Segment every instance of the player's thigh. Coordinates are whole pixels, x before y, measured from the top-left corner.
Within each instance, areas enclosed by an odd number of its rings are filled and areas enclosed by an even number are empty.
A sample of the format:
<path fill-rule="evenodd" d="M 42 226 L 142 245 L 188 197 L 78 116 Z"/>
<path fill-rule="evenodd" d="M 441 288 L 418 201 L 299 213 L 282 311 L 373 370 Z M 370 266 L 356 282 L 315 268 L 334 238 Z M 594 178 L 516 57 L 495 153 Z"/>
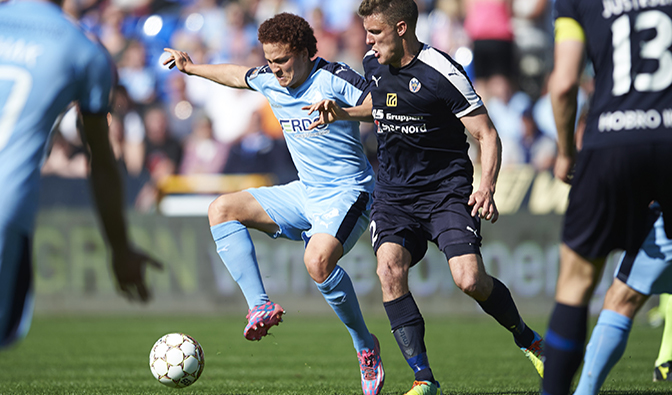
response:
<path fill-rule="evenodd" d="M 318 190 L 313 189 L 308 192 L 308 199 L 305 206 L 306 216 L 310 222 L 310 229 L 305 232 L 304 237 L 307 242 L 316 234 L 326 234 L 334 237 L 340 242 L 343 248 L 343 254 L 349 252 L 367 228 L 370 220 L 370 210 L 372 199 L 371 195 L 367 192 L 350 189 L 342 189 L 327 188 Z"/>
<path fill-rule="evenodd" d="M 275 224 L 265 211 L 261 204 L 247 191 L 241 191 L 221 195 L 214 201 L 210 205 L 208 212 L 210 227 L 228 221 L 238 221 L 248 227 L 257 229 L 268 232 L 274 232 L 276 228 Z"/>
<path fill-rule="evenodd" d="M 30 240 L 29 235 L 16 229 L 0 225 L 0 347 L 5 346 L 25 336 L 32 320 L 33 302 L 32 269 L 31 259 Z"/>
<path fill-rule="evenodd" d="M 388 244 L 393 244 L 402 248 L 407 251 L 410 257 L 410 261 L 409 266 L 413 266 L 419 262 L 424 256 L 427 250 L 427 236 L 423 234 L 421 226 L 418 219 L 414 216 L 412 207 L 407 205 L 387 201 L 377 196 L 374 202 L 371 213 L 370 232 L 372 245 L 374 252 L 378 258 L 380 268 L 380 257 L 379 250 L 385 246 L 387 248 L 397 248 L 393 246 L 386 246 Z M 393 256 L 396 254 L 389 254 Z"/>
<path fill-rule="evenodd" d="M 593 294 L 594 289 L 601 275 L 604 266 L 605 258 L 597 258 L 588 260 L 563 243 L 560 248 L 560 265 L 556 289 L 556 301 L 565 304 L 573 306 L 586 306 Z"/>
<path fill-rule="evenodd" d="M 615 276 L 628 286 L 640 293 L 647 295 L 666 293 L 672 293 L 672 241 L 666 236 L 663 217 L 658 215 L 652 228 L 637 254 L 624 253 L 615 271 Z"/>
<path fill-rule="evenodd" d="M 646 222 L 649 204 L 655 194 L 656 182 L 652 149 L 652 145 L 645 144 L 627 147 L 613 147 L 602 149 L 583 150 L 579 153 L 562 234 L 562 242 L 586 259 L 605 258 L 613 249 L 622 249 L 633 252 L 638 250 L 650 229 Z"/>
<path fill-rule="evenodd" d="M 480 218 L 471 216 L 471 211 L 465 199 L 461 198 L 450 198 L 445 201 L 439 206 L 433 209 L 428 221 L 425 226 L 431 238 L 437 245 L 449 261 L 454 257 L 462 256 L 472 254 L 480 257 L 480 249 L 482 238 L 480 234 Z"/>
<path fill-rule="evenodd" d="M 302 240 L 302 234 L 305 230 L 310 229 L 310 222 L 306 216 L 305 207 L 307 203 L 307 197 L 305 189 L 303 185 L 300 181 L 295 181 L 284 185 L 246 189 L 246 192 L 252 196 L 262 210 L 276 227 L 271 231 L 266 231 L 272 238 L 282 237 L 294 240 Z"/>

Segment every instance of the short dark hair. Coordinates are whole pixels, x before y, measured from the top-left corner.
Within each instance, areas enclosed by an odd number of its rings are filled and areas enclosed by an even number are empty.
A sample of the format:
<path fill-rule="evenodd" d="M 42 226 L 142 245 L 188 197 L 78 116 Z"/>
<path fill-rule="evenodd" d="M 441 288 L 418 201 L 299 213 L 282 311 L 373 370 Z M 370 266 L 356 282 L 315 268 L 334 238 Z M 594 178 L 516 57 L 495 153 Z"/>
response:
<path fill-rule="evenodd" d="M 419 12 L 417 5 L 414 0 L 363 0 L 358 9 L 358 15 L 363 18 L 367 17 L 374 14 L 381 14 L 385 23 L 391 26 L 395 26 L 397 22 L 404 20 L 413 30 L 416 26 Z"/>
<path fill-rule="evenodd" d="M 295 53 L 300 52 L 306 48 L 310 59 L 317 53 L 317 42 L 312 28 L 306 20 L 299 16 L 288 13 L 280 13 L 262 23 L 258 30 L 258 40 L 263 44 L 274 44 L 276 43 L 289 44 L 291 51 Z"/>

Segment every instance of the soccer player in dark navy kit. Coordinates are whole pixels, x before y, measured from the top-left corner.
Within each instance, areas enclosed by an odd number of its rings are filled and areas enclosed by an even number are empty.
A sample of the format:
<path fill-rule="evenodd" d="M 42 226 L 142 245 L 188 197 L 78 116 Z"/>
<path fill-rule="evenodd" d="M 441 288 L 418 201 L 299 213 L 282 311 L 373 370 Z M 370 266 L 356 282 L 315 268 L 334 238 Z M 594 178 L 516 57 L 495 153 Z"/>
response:
<path fill-rule="evenodd" d="M 555 63 L 549 86 L 558 133 L 558 156 L 555 168 L 555 176 L 572 184 L 562 235 L 561 260 L 556 292 L 556 305 L 551 315 L 546 340 L 546 361 L 543 394 L 562 395 L 569 393 L 573 378 L 582 360 L 587 329 L 588 303 L 602 272 L 606 256 L 614 249 L 623 249 L 628 254 L 635 256 L 651 229 L 649 205 L 654 200 L 659 203 L 663 214 L 665 234 L 672 237 L 672 220 L 668 219 L 672 205 L 672 6 L 669 1 L 638 1 L 556 0 L 556 30 Z M 593 64 L 595 71 L 595 86 L 580 153 L 576 153 L 574 131 L 578 86 L 583 67 L 584 49 Z M 623 325 L 622 316 L 612 315 L 609 326 Z"/>
<path fill-rule="evenodd" d="M 377 272 L 381 282 L 384 304 L 394 335 L 405 358 L 415 374 L 415 382 L 408 394 L 440 394 L 440 389 L 429 365 L 424 340 L 424 320 L 408 288 L 408 270 L 424 257 L 428 241 L 435 243 L 446 255 L 455 282 L 460 289 L 478 302 L 483 309 L 514 335 L 515 341 L 543 376 L 543 341 L 538 334 L 525 325 L 506 286 L 486 273 L 480 254 L 480 218 L 496 222 L 498 214 L 493 197 L 500 165 L 501 143 L 484 106 L 463 69 L 449 56 L 418 41 L 415 32 L 418 10 L 413 0 L 366 0 L 358 7 L 367 33 L 366 42 L 373 47 L 364 59 L 365 77 L 372 85 L 372 116 L 377 128 L 379 166 L 372 209 L 370 231 L 378 263 Z M 465 127 L 480 144 L 482 172 L 480 188 L 472 193 L 473 167 L 469 157 Z M 312 108 L 322 113 L 321 121 L 327 122 L 334 118 L 363 115 L 358 110 L 338 108 L 333 102 L 323 101 Z"/>

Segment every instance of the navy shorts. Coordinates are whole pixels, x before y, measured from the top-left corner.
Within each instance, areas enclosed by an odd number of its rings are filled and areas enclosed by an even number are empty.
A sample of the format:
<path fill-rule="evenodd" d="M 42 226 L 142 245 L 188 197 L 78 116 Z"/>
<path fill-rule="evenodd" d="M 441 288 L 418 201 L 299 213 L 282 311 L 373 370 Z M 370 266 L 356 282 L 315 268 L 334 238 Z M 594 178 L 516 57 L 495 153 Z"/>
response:
<path fill-rule="evenodd" d="M 566 212 L 562 235 L 562 242 L 585 258 L 589 259 L 606 257 L 613 249 L 622 249 L 631 254 L 636 254 L 651 229 L 649 205 L 654 200 L 660 203 L 664 215 L 672 216 L 672 145 L 647 143 L 627 146 L 612 147 L 601 149 L 584 149 L 578 155 L 575 174 L 569 196 L 569 205 Z M 672 219 L 665 221 L 665 227 L 668 237 L 672 236 Z"/>
<path fill-rule="evenodd" d="M 420 261 L 426 253 L 428 240 L 435 243 L 448 259 L 453 257 L 472 253 L 480 256 L 480 247 L 482 238 L 480 234 L 480 217 L 471 217 L 471 208 L 467 205 L 468 197 L 449 195 L 439 193 L 416 195 L 395 195 L 378 192 L 374 192 L 374 200 L 371 213 L 370 233 L 374 252 L 385 242 L 389 242 L 401 245 L 411 253 L 412 258 L 411 267 Z"/>
<path fill-rule="evenodd" d="M 0 350 L 25 336 L 32 320 L 33 304 L 33 287 L 31 257 L 31 238 L 19 229 L 10 225 L 0 223 Z"/>

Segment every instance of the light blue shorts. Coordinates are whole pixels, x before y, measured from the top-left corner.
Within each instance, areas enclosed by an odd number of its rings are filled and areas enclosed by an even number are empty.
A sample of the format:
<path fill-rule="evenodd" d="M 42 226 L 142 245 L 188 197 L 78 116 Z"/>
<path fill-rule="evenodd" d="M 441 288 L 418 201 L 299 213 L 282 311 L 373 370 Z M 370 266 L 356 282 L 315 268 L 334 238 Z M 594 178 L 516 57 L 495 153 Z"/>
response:
<path fill-rule="evenodd" d="M 304 240 L 306 246 L 312 234 L 325 233 L 334 237 L 341 242 L 345 254 L 352 248 L 359 238 L 368 227 L 372 197 L 370 193 L 351 189 L 325 188 L 309 188 L 299 181 L 294 181 L 284 185 L 246 189 L 259 202 L 265 211 L 279 227 L 279 231 L 269 236 L 274 238 L 283 237 L 293 240 Z"/>
<path fill-rule="evenodd" d="M 616 269 L 615 276 L 633 289 L 643 294 L 648 295 L 666 293 L 672 293 L 672 241 L 666 237 L 662 215 L 657 219 L 642 246 L 635 257 L 624 253 L 619 264 Z"/>

